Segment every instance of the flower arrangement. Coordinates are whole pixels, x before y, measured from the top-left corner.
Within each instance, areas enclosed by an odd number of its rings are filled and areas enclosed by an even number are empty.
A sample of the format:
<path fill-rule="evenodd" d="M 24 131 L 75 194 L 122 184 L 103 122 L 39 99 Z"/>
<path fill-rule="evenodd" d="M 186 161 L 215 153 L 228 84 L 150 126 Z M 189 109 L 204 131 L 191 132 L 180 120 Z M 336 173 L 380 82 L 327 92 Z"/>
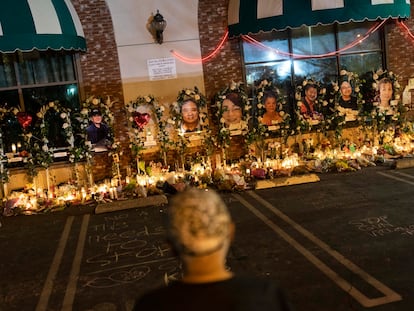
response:
<path fill-rule="evenodd" d="M 343 127 L 345 127 L 348 121 L 358 121 L 359 115 L 364 103 L 364 100 L 361 88 L 362 86 L 362 81 L 358 74 L 344 69 L 341 70 L 337 81 L 332 82 L 332 87 L 330 97 L 331 108 L 332 112 L 325 117 L 325 119 L 329 129 L 335 130 L 336 137 L 340 138 L 342 134 Z M 340 89 L 343 82 L 348 82 L 352 89 L 351 98 L 352 103 L 355 103 L 357 109 L 348 108 L 341 107 L 341 99 L 342 95 Z"/>
<path fill-rule="evenodd" d="M 190 99 L 194 100 L 199 110 L 199 123 L 202 131 L 208 129 L 208 118 L 206 108 L 206 102 L 207 102 L 206 98 L 199 90 L 196 85 L 193 90 L 188 88 L 183 89 L 178 93 L 176 101 L 171 105 L 170 110 L 171 114 L 171 118 L 169 118 L 167 122 L 174 125 L 177 129 L 181 129 L 182 120 L 182 116 L 181 109 L 183 104 L 186 100 Z"/>
<path fill-rule="evenodd" d="M 276 126 L 268 126 L 267 129 L 269 131 L 273 131 L 272 128 L 277 129 L 274 132 L 285 139 L 287 139 L 289 132 L 291 120 L 291 116 L 288 112 L 287 101 L 285 97 L 281 95 L 279 89 L 270 81 L 266 80 L 262 80 L 258 86 L 256 91 L 257 113 L 257 121 L 261 124 L 263 124 L 262 120 L 265 112 L 265 107 L 264 98 L 267 92 L 272 92 L 276 97 L 276 103 L 277 105 L 276 110 L 279 114 L 283 121 L 278 122 Z"/>
<path fill-rule="evenodd" d="M 365 105 L 363 112 L 363 125 L 366 130 L 371 130 L 380 134 L 380 139 L 381 141 L 388 131 L 389 127 L 394 127 L 402 124 L 402 117 L 405 111 L 405 110 L 402 104 L 400 95 L 401 87 L 398 76 L 391 71 L 380 69 L 373 72 L 370 72 L 367 78 L 365 88 L 368 105 Z M 391 84 L 392 88 L 392 97 L 389 103 L 389 106 L 385 108 L 381 106 L 379 94 L 379 85 L 385 81 Z"/>
<path fill-rule="evenodd" d="M 295 96 L 297 108 L 295 109 L 296 113 L 296 126 L 295 128 L 298 133 L 308 132 L 315 128 L 318 131 L 325 128 L 324 121 L 324 115 L 320 112 L 327 107 L 329 103 L 327 99 L 327 92 L 326 88 L 322 83 L 311 78 L 306 78 L 303 82 L 296 87 L 295 92 Z M 306 118 L 301 112 L 301 107 L 306 104 L 302 101 L 304 101 L 305 89 L 308 84 L 314 85 L 318 91 L 316 99 L 314 102 L 314 111 L 311 117 Z"/>
<path fill-rule="evenodd" d="M 144 148 L 144 144 L 146 137 L 144 132 L 144 128 L 149 122 L 151 118 L 151 115 L 155 115 L 155 106 L 157 101 L 153 95 L 148 95 L 146 96 L 140 96 L 134 101 L 125 104 L 128 116 L 128 122 L 130 130 L 128 134 L 130 139 L 130 146 L 131 150 L 134 155 L 138 156 Z M 143 108 L 147 108 L 149 112 L 140 112 Z M 158 120 L 154 122 L 156 124 Z"/>
<path fill-rule="evenodd" d="M 170 134 L 168 130 L 168 122 L 166 118 L 165 117 L 165 109 L 164 105 L 157 103 L 159 102 L 154 102 L 154 109 L 158 123 L 158 129 L 157 138 L 160 148 L 162 159 L 163 157 L 164 166 L 167 166 L 167 153 L 174 145 L 174 141 L 170 138 Z"/>
<path fill-rule="evenodd" d="M 217 109 L 215 114 L 218 121 L 218 125 L 217 146 L 220 147 L 225 148 L 229 147 L 230 143 L 230 139 L 231 135 L 235 133 L 235 130 L 232 134 L 232 129 L 226 125 L 226 121 L 223 115 L 226 111 L 222 104 L 229 94 L 236 94 L 239 101 L 240 107 L 242 110 L 242 119 L 237 130 L 239 134 L 245 135 L 248 131 L 248 123 L 251 117 L 251 106 L 249 102 L 247 94 L 245 92 L 244 86 L 241 82 L 237 83 L 232 81 L 229 85 L 225 87 L 219 92 L 215 96 L 215 102 L 214 107 Z"/>
<path fill-rule="evenodd" d="M 72 126 L 74 129 L 74 133 L 76 133 L 75 142 L 76 147 L 72 148 L 69 160 L 74 163 L 84 160 L 90 161 L 92 154 L 92 144 L 87 138 L 86 128 L 90 125 L 90 111 L 94 109 L 98 109 L 101 111 L 103 118 L 103 122 L 109 126 L 111 139 L 113 140 L 113 129 L 114 117 L 110 109 L 114 103 L 108 95 L 105 100 L 96 96 L 90 96 L 83 102 L 81 104 L 79 113 L 73 113 Z"/>

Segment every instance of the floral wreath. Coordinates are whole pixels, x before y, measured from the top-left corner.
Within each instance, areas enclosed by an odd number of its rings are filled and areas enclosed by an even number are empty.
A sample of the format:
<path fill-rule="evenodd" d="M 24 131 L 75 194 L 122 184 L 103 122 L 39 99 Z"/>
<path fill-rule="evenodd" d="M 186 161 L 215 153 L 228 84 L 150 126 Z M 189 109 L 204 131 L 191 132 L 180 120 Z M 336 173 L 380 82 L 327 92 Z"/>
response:
<path fill-rule="evenodd" d="M 332 113 L 325 117 L 330 129 L 334 129 L 339 138 L 342 134 L 342 129 L 345 124 L 346 126 L 346 113 L 345 109 L 341 108 L 339 103 L 340 103 L 341 94 L 340 87 L 343 82 L 349 82 L 352 88 L 352 92 L 351 96 L 355 97 L 359 115 L 359 112 L 362 108 L 364 104 L 363 94 L 361 89 L 362 85 L 362 81 L 357 73 L 352 72 L 342 69 L 340 72 L 338 81 L 332 82 L 332 88 L 330 96 L 330 103 L 333 104 Z M 360 116 L 356 116 L 356 120 L 358 120 Z"/>
<path fill-rule="evenodd" d="M 289 132 L 290 127 L 291 117 L 289 113 L 287 113 L 288 109 L 287 108 L 287 102 L 286 98 L 281 95 L 279 89 L 274 85 L 272 81 L 265 80 L 261 81 L 257 88 L 256 94 L 257 108 L 257 115 L 258 115 L 257 119 L 259 124 L 263 125 L 263 123 L 261 122 L 265 109 L 263 101 L 263 98 L 266 92 L 271 92 L 276 95 L 277 107 L 276 109 L 279 113 L 283 120 L 277 124 L 279 127 L 278 131 L 280 135 L 286 138 Z M 265 130 L 269 130 L 269 126 L 265 126 Z"/>
<path fill-rule="evenodd" d="M 178 93 L 176 101 L 170 105 L 170 115 L 166 122 L 166 126 L 167 125 L 173 126 L 178 133 L 178 137 L 173 141 L 168 142 L 165 146 L 171 145 L 176 150 L 180 152 L 184 152 L 190 142 L 190 138 L 180 131 L 181 127 L 182 117 L 181 108 L 184 102 L 190 99 L 196 102 L 196 104 L 199 109 L 199 122 L 204 138 L 209 130 L 208 122 L 208 118 L 206 108 L 206 98 L 199 90 L 196 85 L 193 90 L 188 88 L 183 89 Z M 165 132 L 167 135 L 169 134 Z"/>
<path fill-rule="evenodd" d="M 182 120 L 181 108 L 184 102 L 190 99 L 195 101 L 200 111 L 199 112 L 200 124 L 202 131 L 208 129 L 208 118 L 206 110 L 205 112 L 206 104 L 206 98 L 199 90 L 195 85 L 194 89 L 182 89 L 178 94 L 176 101 L 172 104 L 171 109 L 171 119 L 169 119 L 167 123 L 174 124 L 177 129 L 179 129 L 181 124 Z"/>
<path fill-rule="evenodd" d="M 164 106 L 160 105 L 153 95 L 148 95 L 146 96 L 140 96 L 134 101 L 125 104 L 127 110 L 129 125 L 131 129 L 129 133 L 130 141 L 130 147 L 133 153 L 137 155 L 144 149 L 144 141 L 140 134 L 148 123 L 151 117 L 149 113 L 141 113 L 138 111 L 140 107 L 148 106 L 157 119 L 156 122 L 158 129 L 157 137 L 160 144 L 160 148 L 164 151 L 168 150 L 169 136 L 166 130 L 166 123 L 163 119 L 163 115 L 165 110 Z"/>
<path fill-rule="evenodd" d="M 371 89 L 369 92 L 370 97 L 370 101 L 372 101 L 372 108 L 367 111 L 364 111 L 364 120 L 365 126 L 370 126 L 375 125 L 379 132 L 384 132 L 387 127 L 392 124 L 398 124 L 402 122 L 401 118 L 404 108 L 402 104 L 400 95 L 401 87 L 399 80 L 399 76 L 388 70 L 379 69 L 371 73 L 372 75 L 368 81 L 368 87 L 371 82 Z M 387 116 L 387 112 L 380 109 L 378 105 L 378 88 L 380 81 L 385 78 L 391 81 L 393 92 L 393 98 L 390 103 L 393 111 L 392 115 Z M 374 124 L 370 123 L 374 122 Z"/>
<path fill-rule="evenodd" d="M 243 83 L 239 82 L 239 83 L 232 81 L 229 86 L 227 86 L 215 95 L 216 116 L 219 123 L 219 129 L 217 142 L 216 142 L 218 146 L 229 147 L 230 143 L 231 131 L 228 127 L 225 126 L 225 121 L 223 117 L 224 110 L 223 107 L 223 103 L 226 98 L 227 94 L 233 93 L 237 94 L 240 100 L 240 104 L 242 109 L 242 114 L 243 118 L 241 122 L 241 128 L 240 128 L 242 135 L 247 134 L 248 130 L 248 123 L 251 117 L 251 106 L 249 102 L 248 97 L 245 91 Z"/>
<path fill-rule="evenodd" d="M 90 111 L 93 109 L 98 109 L 101 111 L 104 123 L 108 124 L 110 132 L 109 135 L 111 140 L 113 141 L 114 135 L 113 131 L 114 117 L 110 109 L 114 103 L 108 95 L 105 101 L 101 98 L 96 96 L 91 96 L 81 103 L 80 112 L 76 114 L 75 118 L 74 118 L 77 122 L 76 126 L 80 128 L 75 131 L 76 132 L 80 141 L 76 145 L 72 150 L 70 157 L 70 162 L 77 162 L 83 160 L 90 160 L 92 157 L 92 151 L 93 151 L 91 142 L 87 138 L 87 134 L 86 129 L 90 124 Z M 119 143 L 114 141 L 111 150 L 115 151 L 119 149 Z M 107 154 L 112 155 L 112 152 Z"/>
<path fill-rule="evenodd" d="M 326 99 L 326 87 L 319 82 L 311 78 L 306 78 L 300 85 L 296 86 L 295 94 L 296 104 L 297 106 L 295 110 L 296 114 L 296 126 L 295 128 L 298 133 L 309 131 L 314 128 L 317 130 L 325 129 L 325 125 L 323 120 L 316 120 L 312 119 L 308 120 L 309 119 L 304 118 L 300 111 L 301 106 L 305 104 L 302 101 L 304 95 L 304 91 L 307 84 L 311 84 L 315 85 L 318 91 L 317 97 L 315 101 L 315 109 L 318 113 L 317 114 L 319 117 L 321 114 L 320 112 L 322 108 L 328 106 L 329 102 Z"/>

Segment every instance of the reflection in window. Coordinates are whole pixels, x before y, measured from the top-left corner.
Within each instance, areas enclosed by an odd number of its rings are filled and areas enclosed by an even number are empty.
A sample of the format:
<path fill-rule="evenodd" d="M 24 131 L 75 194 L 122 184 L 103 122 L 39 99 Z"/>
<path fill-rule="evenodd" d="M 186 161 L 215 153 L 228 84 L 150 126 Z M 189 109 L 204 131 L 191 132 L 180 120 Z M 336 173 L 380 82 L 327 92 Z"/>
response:
<path fill-rule="evenodd" d="M 292 41 L 293 53 L 303 55 L 313 55 L 322 54 L 335 51 L 336 50 L 335 39 L 335 34 L 333 28 L 333 24 L 329 26 L 303 27 L 296 29 L 292 30 Z"/>
<path fill-rule="evenodd" d="M 334 25 L 309 27 L 305 26 L 297 29 L 290 29 L 283 31 L 274 31 L 262 34 L 252 35 L 253 38 L 267 46 L 283 51 L 283 55 L 262 47 L 243 41 L 244 60 L 247 84 L 251 85 L 260 80 L 271 79 L 280 87 L 281 82 L 286 83 L 289 79 L 293 89 L 296 82 L 305 77 L 313 78 L 319 80 L 335 80 L 342 68 L 362 75 L 367 72 L 383 67 L 383 52 L 381 48 L 381 40 L 383 36 L 380 31 L 373 33 L 365 40 L 351 49 L 341 51 L 340 55 L 321 57 L 320 56 L 344 47 L 364 36 L 376 22 L 364 22 L 362 23 L 349 23 L 342 25 Z M 308 56 L 298 60 L 297 55 Z M 287 62 L 286 58 L 291 58 Z"/>
<path fill-rule="evenodd" d="M 79 102 L 78 85 L 75 67 L 75 54 L 65 51 L 32 51 L 30 52 L 18 52 L 10 54 L 0 54 L 0 107 L 8 109 L 15 107 L 21 111 L 30 114 L 33 119 L 32 123 L 34 124 L 36 120 L 36 115 L 40 108 L 50 102 L 58 101 L 60 106 L 70 109 L 72 112 L 79 111 Z M 68 145 L 62 130 L 63 120 L 56 114 L 48 113 L 45 117 L 45 121 L 48 125 L 48 133 L 49 147 L 60 148 Z M 3 141 L 5 150 L 10 151 L 12 144 L 16 144 L 21 141 L 20 135 L 22 131 L 19 122 L 14 117 L 7 117 L 0 126 L 4 137 Z"/>

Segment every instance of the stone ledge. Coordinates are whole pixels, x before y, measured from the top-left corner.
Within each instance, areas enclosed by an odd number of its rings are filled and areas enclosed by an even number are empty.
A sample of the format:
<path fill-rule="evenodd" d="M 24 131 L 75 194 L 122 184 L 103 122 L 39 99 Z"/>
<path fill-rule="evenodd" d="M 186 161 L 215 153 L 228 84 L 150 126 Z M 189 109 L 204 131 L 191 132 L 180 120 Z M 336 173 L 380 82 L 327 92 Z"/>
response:
<path fill-rule="evenodd" d="M 118 211 L 123 210 L 151 206 L 155 206 L 169 203 L 168 202 L 168 198 L 164 195 L 154 195 L 146 197 L 128 200 L 115 201 L 106 203 L 102 203 L 98 204 L 95 208 L 95 214 L 99 214 Z"/>
<path fill-rule="evenodd" d="M 295 185 L 300 184 L 320 181 L 319 177 L 315 174 L 308 174 L 304 175 L 300 175 L 287 177 L 281 177 L 273 179 L 261 180 L 257 181 L 257 183 L 255 189 L 264 189 L 276 187 Z"/>
<path fill-rule="evenodd" d="M 414 167 L 414 158 L 402 158 L 404 159 L 399 159 L 395 160 L 394 164 L 394 168 L 396 169 L 400 169 Z"/>

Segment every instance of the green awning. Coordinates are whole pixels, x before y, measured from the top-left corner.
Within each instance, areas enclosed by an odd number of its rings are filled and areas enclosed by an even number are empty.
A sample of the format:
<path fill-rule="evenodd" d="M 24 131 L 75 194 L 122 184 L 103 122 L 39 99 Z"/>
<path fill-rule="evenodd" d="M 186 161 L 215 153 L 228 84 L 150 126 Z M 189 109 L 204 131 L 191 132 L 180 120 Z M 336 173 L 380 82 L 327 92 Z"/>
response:
<path fill-rule="evenodd" d="M 58 50 L 67 50 L 86 51 L 86 43 L 81 23 L 73 6 L 70 0 L 0 0 L 0 52 L 6 53 L 18 51 L 47 50 L 47 49 Z"/>
<path fill-rule="evenodd" d="M 372 21 L 380 19 L 397 18 L 408 18 L 410 15 L 410 0 L 229 0 L 228 15 L 229 36 L 235 36 L 243 34 L 251 34 L 276 30 L 283 30 L 287 28 L 297 28 L 303 26 L 327 25 L 334 23 L 347 23 L 351 21 L 357 22 L 369 20 Z"/>

